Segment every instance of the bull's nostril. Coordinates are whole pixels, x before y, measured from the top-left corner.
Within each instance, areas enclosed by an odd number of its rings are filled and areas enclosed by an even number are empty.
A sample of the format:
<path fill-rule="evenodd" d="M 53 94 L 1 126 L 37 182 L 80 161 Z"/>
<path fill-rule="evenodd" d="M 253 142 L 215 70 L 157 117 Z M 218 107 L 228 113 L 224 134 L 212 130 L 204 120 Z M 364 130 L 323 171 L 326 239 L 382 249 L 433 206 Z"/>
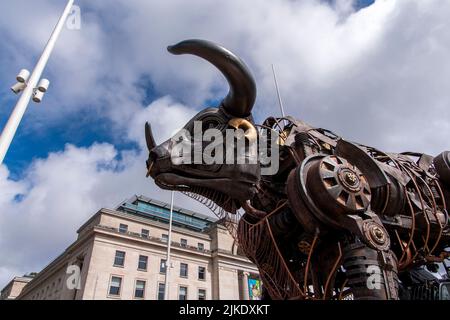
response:
<path fill-rule="evenodd" d="M 150 159 L 154 160 L 155 161 L 166 158 L 169 156 L 168 147 L 169 142 L 166 142 L 159 146 L 155 148 L 150 151 Z"/>

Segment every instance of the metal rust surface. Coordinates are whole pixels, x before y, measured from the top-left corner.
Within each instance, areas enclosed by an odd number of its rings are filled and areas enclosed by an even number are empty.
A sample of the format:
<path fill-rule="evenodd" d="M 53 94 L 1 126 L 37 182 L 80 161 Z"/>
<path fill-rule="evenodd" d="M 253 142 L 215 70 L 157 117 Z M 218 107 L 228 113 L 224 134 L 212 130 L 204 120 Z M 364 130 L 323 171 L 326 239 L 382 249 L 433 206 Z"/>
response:
<path fill-rule="evenodd" d="M 185 126 L 185 130 L 192 130 L 194 121 L 202 121 L 204 128 L 214 128 L 223 132 L 227 130 L 245 129 L 247 140 L 256 141 L 258 130 L 266 129 L 279 135 L 279 171 L 273 175 L 261 175 L 262 164 L 191 164 L 175 165 L 170 160 L 171 140 L 157 146 L 150 125 L 145 126 L 149 156 L 147 163 L 148 173 L 160 188 L 180 191 L 204 204 L 214 212 L 237 240 L 241 249 L 251 261 L 258 266 L 264 287 L 265 298 L 280 299 L 399 299 L 399 280 L 408 278 L 419 267 L 442 261 L 449 256 L 450 232 L 447 206 L 450 200 L 450 151 L 434 157 L 420 153 L 387 153 L 362 144 L 351 143 L 328 130 L 314 127 L 302 121 L 289 117 L 282 118 L 270 117 L 260 125 L 255 124 L 251 115 L 256 95 L 255 82 L 249 70 L 241 59 L 219 45 L 201 40 L 189 40 L 169 48 L 173 54 L 193 54 L 210 62 L 222 72 L 230 85 L 230 92 L 217 107 L 204 109 Z M 205 148 L 192 139 L 193 147 Z"/>

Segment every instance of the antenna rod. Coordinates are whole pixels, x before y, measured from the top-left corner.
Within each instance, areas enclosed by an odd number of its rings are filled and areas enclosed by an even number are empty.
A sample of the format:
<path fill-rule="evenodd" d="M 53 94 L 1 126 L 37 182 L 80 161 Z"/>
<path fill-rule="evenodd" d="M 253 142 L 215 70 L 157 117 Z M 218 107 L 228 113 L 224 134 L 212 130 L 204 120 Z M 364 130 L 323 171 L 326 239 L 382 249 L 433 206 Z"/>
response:
<path fill-rule="evenodd" d="M 284 119 L 285 115 L 284 107 L 283 103 L 279 87 L 277 78 L 274 64 L 272 64 L 272 68 L 275 84 L 278 97 L 281 113 L 281 114 Z"/>
<path fill-rule="evenodd" d="M 170 281 L 171 255 L 172 233 L 173 218 L 174 204 L 174 196 L 175 192 L 173 191 L 172 190 L 171 197 L 170 213 L 169 226 L 168 240 L 167 247 L 166 268 L 165 280 L 164 291 L 164 300 L 169 300 L 170 298 L 169 293 Z"/>

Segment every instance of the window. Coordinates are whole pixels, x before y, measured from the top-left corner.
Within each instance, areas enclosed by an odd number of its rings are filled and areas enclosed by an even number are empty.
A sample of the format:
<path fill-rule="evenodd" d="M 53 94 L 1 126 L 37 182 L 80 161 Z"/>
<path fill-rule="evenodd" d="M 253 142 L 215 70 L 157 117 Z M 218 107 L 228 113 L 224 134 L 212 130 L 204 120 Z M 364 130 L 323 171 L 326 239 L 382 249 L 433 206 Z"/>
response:
<path fill-rule="evenodd" d="M 120 296 L 121 286 L 122 282 L 122 278 L 114 276 L 111 278 L 111 282 L 109 291 L 109 295 L 116 296 Z"/>
<path fill-rule="evenodd" d="M 168 243 L 168 235 L 166 234 L 162 234 L 162 239 L 161 237 L 162 242 L 167 243 Z"/>
<path fill-rule="evenodd" d="M 160 273 L 165 274 L 166 272 L 166 261 L 165 259 L 161 259 L 160 264 Z"/>
<path fill-rule="evenodd" d="M 149 238 L 149 230 L 145 229 L 142 229 L 141 232 L 141 237 L 144 238 Z"/>
<path fill-rule="evenodd" d="M 204 267 L 199 267 L 198 270 L 198 279 L 201 280 L 205 280 L 206 276 L 206 268 Z"/>
<path fill-rule="evenodd" d="M 188 265 L 183 263 L 181 263 L 180 266 L 180 277 L 182 277 L 187 278 L 188 276 Z"/>
<path fill-rule="evenodd" d="M 144 256 L 140 255 L 139 257 L 138 268 L 140 270 L 145 270 L 146 272 L 147 268 L 148 260 L 148 256 Z"/>
<path fill-rule="evenodd" d="M 128 232 L 128 225 L 122 224 L 121 223 L 119 227 L 119 231 L 120 233 L 124 233 L 124 234 Z"/>
<path fill-rule="evenodd" d="M 198 250 L 200 251 L 204 251 L 204 244 L 202 243 L 198 243 Z"/>
<path fill-rule="evenodd" d="M 164 300 L 165 296 L 165 284 L 161 283 L 159 283 L 158 286 L 158 300 Z"/>
<path fill-rule="evenodd" d="M 180 241 L 181 247 L 186 248 L 187 246 L 187 239 L 181 239 Z"/>
<path fill-rule="evenodd" d="M 180 287 L 179 290 L 179 300 L 187 300 L 187 294 L 188 288 L 186 287 Z"/>
<path fill-rule="evenodd" d="M 136 282 L 135 293 L 135 298 L 144 298 L 145 294 L 145 292 L 146 282 L 141 280 L 137 280 Z"/>
<path fill-rule="evenodd" d="M 125 256 L 125 252 L 121 251 L 116 251 L 114 262 L 114 266 L 122 267 L 124 266 Z"/>
<path fill-rule="evenodd" d="M 206 290 L 202 289 L 199 289 L 198 292 L 198 300 L 206 300 Z"/>

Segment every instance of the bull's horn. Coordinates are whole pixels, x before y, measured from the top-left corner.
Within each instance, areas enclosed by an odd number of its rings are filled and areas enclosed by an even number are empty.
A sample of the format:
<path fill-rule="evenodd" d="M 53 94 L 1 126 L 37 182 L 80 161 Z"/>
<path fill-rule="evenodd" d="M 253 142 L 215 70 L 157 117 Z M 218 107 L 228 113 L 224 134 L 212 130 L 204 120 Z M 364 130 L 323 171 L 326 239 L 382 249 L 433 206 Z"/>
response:
<path fill-rule="evenodd" d="M 147 122 L 145 126 L 145 134 L 147 146 L 150 152 L 151 151 L 156 147 L 156 144 L 151 127 L 149 123 Z"/>
<path fill-rule="evenodd" d="M 212 42 L 201 40 L 188 40 L 167 48 L 169 52 L 176 55 L 186 54 L 190 54 L 198 56 L 210 62 L 220 70 L 226 78 L 230 86 L 230 90 L 227 96 L 221 104 L 226 111 L 232 115 L 237 117 L 244 118 L 250 116 L 255 102 L 257 89 L 253 76 L 243 61 L 230 51 Z"/>

